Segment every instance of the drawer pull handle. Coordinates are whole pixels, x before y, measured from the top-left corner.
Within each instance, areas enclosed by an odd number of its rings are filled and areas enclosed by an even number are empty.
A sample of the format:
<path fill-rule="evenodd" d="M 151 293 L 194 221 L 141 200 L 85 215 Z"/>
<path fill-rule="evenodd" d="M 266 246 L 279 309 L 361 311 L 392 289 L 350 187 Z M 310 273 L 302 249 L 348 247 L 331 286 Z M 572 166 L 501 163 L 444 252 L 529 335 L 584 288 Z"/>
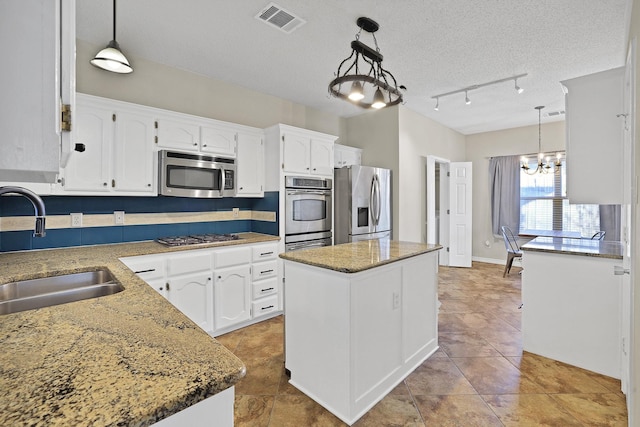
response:
<path fill-rule="evenodd" d="M 270 270 L 261 271 L 260 274 L 270 273 L 274 271 L 273 269 L 268 269 Z"/>
<path fill-rule="evenodd" d="M 260 254 L 260 256 L 272 255 L 273 253 L 273 251 L 269 251 L 271 252 L 265 252 Z"/>
<path fill-rule="evenodd" d="M 265 292 L 270 291 L 275 289 L 272 287 L 269 288 L 263 289 L 262 288 L 261 292 Z"/>
<path fill-rule="evenodd" d="M 270 305 L 266 307 L 262 307 L 261 310 L 267 310 L 275 307 L 272 305 Z"/>
<path fill-rule="evenodd" d="M 133 272 L 136 274 L 140 274 L 143 273 L 152 272 L 156 270 L 157 269 L 153 268 L 151 269 L 141 270 Z"/>

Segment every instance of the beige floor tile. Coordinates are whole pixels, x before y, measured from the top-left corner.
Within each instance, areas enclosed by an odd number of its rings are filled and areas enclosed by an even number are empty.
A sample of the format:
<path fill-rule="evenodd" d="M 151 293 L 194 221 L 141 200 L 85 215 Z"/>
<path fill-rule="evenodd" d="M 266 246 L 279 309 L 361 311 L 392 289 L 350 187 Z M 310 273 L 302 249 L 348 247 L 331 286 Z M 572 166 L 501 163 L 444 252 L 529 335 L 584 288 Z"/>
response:
<path fill-rule="evenodd" d="M 234 427 L 268 427 L 275 399 L 275 396 L 260 396 L 236 395 L 234 411 Z"/>
<path fill-rule="evenodd" d="M 530 379 L 524 375 L 507 360 L 503 357 L 484 357 L 482 358 L 452 358 L 452 360 L 479 394 L 500 394 L 529 393 L 542 393 L 543 389 Z"/>
<path fill-rule="evenodd" d="M 509 358 L 521 372 L 531 378 L 547 393 L 605 393 L 610 392 L 607 388 L 594 379 L 591 372 L 557 361 L 527 352 L 525 352 L 521 358 Z"/>
<path fill-rule="evenodd" d="M 557 401 L 575 417 L 586 426 L 608 426 L 623 427 L 627 426 L 627 414 L 625 398 L 622 394 L 609 393 L 607 394 L 556 394 L 551 396 Z"/>
<path fill-rule="evenodd" d="M 347 425 L 317 403 L 305 395 L 277 395 L 271 417 L 270 426 L 276 427 L 341 427 Z"/>
<path fill-rule="evenodd" d="M 450 359 L 438 358 L 431 358 L 426 361 L 406 378 L 405 382 L 413 395 L 438 395 L 461 394 L 476 394 L 475 390 L 452 361 Z"/>
<path fill-rule="evenodd" d="M 482 396 L 505 427 L 583 427 L 583 424 L 579 421 L 550 396 L 545 394 L 510 394 L 504 395 Z"/>
<path fill-rule="evenodd" d="M 273 357 L 267 357 L 251 359 L 242 359 L 246 367 L 246 375 L 236 385 L 236 394 L 259 395 L 275 395 L 278 391 L 281 378 L 284 371 L 283 362 L 278 355 Z"/>
<path fill-rule="evenodd" d="M 414 396 L 416 403 L 426 425 L 427 426 L 476 427 L 482 427 L 503 426 L 498 418 L 479 395 L 454 395 L 442 396 L 432 395 L 430 396 Z"/>
<path fill-rule="evenodd" d="M 424 427 L 425 425 L 422 421 L 420 414 L 413 402 L 412 396 L 387 395 L 353 425 L 355 427 Z"/>
<path fill-rule="evenodd" d="M 439 335 L 439 344 L 441 349 L 450 357 L 477 357 L 500 356 L 500 353 L 489 343 L 476 332 L 462 332 L 456 333 L 444 332 Z"/>

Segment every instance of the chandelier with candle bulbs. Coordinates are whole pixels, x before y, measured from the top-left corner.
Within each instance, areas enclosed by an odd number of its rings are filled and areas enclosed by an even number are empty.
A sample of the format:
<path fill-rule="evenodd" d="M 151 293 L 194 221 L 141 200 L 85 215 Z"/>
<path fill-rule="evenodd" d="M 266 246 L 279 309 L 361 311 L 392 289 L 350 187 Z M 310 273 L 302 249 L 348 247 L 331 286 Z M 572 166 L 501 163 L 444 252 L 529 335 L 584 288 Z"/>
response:
<path fill-rule="evenodd" d="M 537 173 L 548 173 L 554 171 L 554 166 L 559 169 L 561 166 L 561 153 L 556 153 L 555 161 L 552 163 L 549 156 L 545 157 L 545 156 L 541 149 L 541 110 L 546 107 L 542 106 L 536 106 L 535 109 L 538 110 L 539 119 L 538 128 L 538 146 L 537 165 L 536 169 L 530 168 L 527 158 L 523 156 L 521 159 L 521 167 L 524 172 L 530 175 L 533 175 Z"/>

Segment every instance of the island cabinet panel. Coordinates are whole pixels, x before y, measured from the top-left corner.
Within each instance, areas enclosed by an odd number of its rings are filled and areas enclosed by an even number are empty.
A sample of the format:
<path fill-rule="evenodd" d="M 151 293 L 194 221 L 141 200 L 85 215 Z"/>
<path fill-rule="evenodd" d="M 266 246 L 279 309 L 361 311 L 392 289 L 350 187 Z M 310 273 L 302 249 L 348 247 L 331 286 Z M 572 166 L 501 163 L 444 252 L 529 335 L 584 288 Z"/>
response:
<path fill-rule="evenodd" d="M 360 418 L 437 349 L 437 252 L 433 251 L 353 273 L 344 273 L 285 259 L 286 282 L 285 303 L 285 364 L 291 375 L 290 383 L 350 425 Z"/>

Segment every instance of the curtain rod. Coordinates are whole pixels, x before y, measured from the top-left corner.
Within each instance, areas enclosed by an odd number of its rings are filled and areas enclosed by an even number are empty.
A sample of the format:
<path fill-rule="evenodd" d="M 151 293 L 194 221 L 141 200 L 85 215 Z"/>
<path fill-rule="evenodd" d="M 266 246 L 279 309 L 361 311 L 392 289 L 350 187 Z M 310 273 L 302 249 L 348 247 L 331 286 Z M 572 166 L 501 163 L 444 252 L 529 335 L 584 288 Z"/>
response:
<path fill-rule="evenodd" d="M 526 157 L 531 156 L 536 156 L 540 153 L 528 153 L 526 154 L 515 154 L 500 156 L 495 156 L 485 157 L 485 159 L 491 159 L 496 157 L 517 156 L 521 157 L 524 156 Z M 552 151 L 544 152 L 545 156 L 548 154 L 551 155 L 557 155 L 558 153 L 562 153 L 566 155 L 566 150 L 555 150 L 557 151 Z"/>

